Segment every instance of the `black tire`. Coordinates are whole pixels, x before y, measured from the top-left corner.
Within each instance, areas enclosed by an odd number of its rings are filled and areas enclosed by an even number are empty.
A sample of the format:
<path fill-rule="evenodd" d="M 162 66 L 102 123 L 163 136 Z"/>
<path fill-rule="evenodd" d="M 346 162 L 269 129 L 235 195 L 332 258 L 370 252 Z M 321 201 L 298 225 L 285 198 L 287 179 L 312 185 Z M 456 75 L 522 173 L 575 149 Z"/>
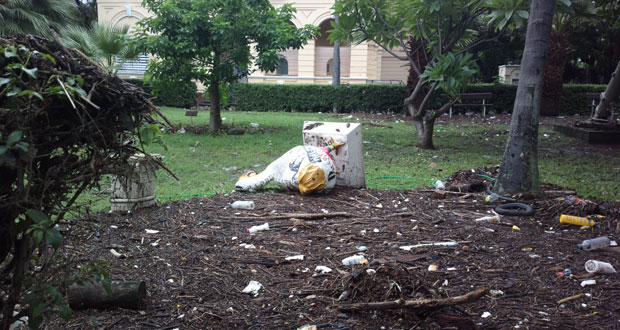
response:
<path fill-rule="evenodd" d="M 534 214 L 534 209 L 530 205 L 522 203 L 508 203 L 496 207 L 495 212 L 502 215 L 525 216 L 530 216 Z"/>

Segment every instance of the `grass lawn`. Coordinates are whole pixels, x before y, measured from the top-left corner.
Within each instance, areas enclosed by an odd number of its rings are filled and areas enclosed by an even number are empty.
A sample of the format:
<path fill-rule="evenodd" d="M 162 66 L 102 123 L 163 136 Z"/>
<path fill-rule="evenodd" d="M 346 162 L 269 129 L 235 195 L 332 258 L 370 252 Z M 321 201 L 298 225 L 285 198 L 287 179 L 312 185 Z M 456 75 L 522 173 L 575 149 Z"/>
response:
<path fill-rule="evenodd" d="M 450 119 L 443 117 L 436 123 L 434 141 L 437 150 L 422 150 L 416 148 L 415 131 L 410 121 L 404 122 L 366 115 L 362 119 L 355 114 L 340 114 L 261 112 L 227 112 L 222 113 L 224 125 L 247 126 L 251 123 L 258 123 L 265 132 L 254 134 L 213 136 L 206 134 L 199 135 L 188 132 L 184 134 L 165 134 L 164 138 L 168 151 L 160 146 L 149 146 L 147 151 L 163 155 L 165 163 L 181 180 L 176 180 L 162 170 L 157 173 L 156 194 L 160 203 L 172 199 L 181 199 L 231 192 L 237 179 L 245 169 L 262 170 L 270 163 L 292 147 L 303 143 L 301 132 L 304 120 L 362 122 L 366 176 L 369 189 L 407 189 L 430 185 L 433 180 L 447 178 L 455 171 L 483 166 L 494 166 L 500 163 L 509 129 L 509 116 L 486 117 L 484 122 L 470 120 L 471 116 Z M 617 181 L 620 176 L 620 148 L 603 146 L 592 147 L 580 141 L 566 137 L 550 130 L 548 125 L 541 125 L 539 141 L 539 165 L 541 181 L 560 185 L 575 190 L 583 197 L 604 200 L 620 200 L 620 186 Z M 209 112 L 200 112 L 197 117 L 186 117 L 184 109 L 162 108 L 163 113 L 177 126 L 204 125 L 209 125 Z M 95 209 L 109 208 L 106 195 L 93 193 L 81 198 Z M 370 125 L 371 120 L 381 125 Z"/>

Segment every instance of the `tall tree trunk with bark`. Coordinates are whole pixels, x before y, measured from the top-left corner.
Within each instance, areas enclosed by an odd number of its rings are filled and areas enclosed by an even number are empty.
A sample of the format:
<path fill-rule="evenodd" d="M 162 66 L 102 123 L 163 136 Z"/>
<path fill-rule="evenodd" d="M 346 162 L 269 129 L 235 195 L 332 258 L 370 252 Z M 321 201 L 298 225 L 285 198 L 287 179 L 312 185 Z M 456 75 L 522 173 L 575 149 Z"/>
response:
<path fill-rule="evenodd" d="M 507 144 L 500 168 L 499 174 L 493 190 L 499 193 L 514 193 L 527 192 L 538 193 L 540 189 L 538 166 L 538 125 L 544 77 L 545 63 L 550 40 L 554 0 L 532 0 L 528 24 L 523 58 L 521 64 L 521 74 L 518 86 Z"/>
<path fill-rule="evenodd" d="M 209 90 L 211 106 L 210 113 L 210 129 L 213 134 L 217 133 L 220 130 L 222 121 L 221 116 L 220 94 L 219 87 L 219 82 L 216 78 L 212 80 L 209 86 Z"/>
<path fill-rule="evenodd" d="M 541 115 L 546 116 L 556 116 L 560 114 L 561 110 L 561 99 L 563 87 L 563 77 L 567 61 L 568 55 L 571 50 L 569 43 L 565 35 L 558 31 L 552 31 L 549 46 L 548 56 L 545 67 L 545 71 L 541 109 Z"/>

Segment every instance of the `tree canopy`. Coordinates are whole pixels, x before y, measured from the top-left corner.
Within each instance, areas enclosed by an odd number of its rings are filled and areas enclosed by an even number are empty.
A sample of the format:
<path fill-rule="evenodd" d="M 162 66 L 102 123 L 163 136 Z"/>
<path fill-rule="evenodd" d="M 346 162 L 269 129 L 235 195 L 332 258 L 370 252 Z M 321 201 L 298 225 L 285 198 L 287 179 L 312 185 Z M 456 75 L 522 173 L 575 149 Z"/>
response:
<path fill-rule="evenodd" d="M 76 3 L 72 0 L 8 0 L 4 1 L 0 1 L 0 36 L 5 36 L 13 34 L 29 34 L 41 36 L 50 36 L 50 28 L 58 31 L 63 27 L 77 22 L 77 17 L 78 13 Z"/>
<path fill-rule="evenodd" d="M 267 0 L 199 0 L 193 1 L 171 0 L 167 1 L 145 0 L 144 5 L 155 15 L 142 20 L 139 24 L 142 28 L 139 34 L 140 45 L 148 52 L 156 56 L 149 64 L 148 73 L 157 78 L 173 77 L 184 80 L 195 79 L 208 86 L 211 100 L 211 118 L 210 127 L 213 132 L 219 130 L 221 124 L 220 109 L 220 85 L 234 82 L 250 73 L 252 63 L 259 69 L 266 71 L 274 71 L 283 58 L 278 52 L 291 48 L 299 49 L 316 34 L 316 28 L 311 26 L 297 28 L 291 23 L 295 10 L 289 3 L 275 9 Z"/>
<path fill-rule="evenodd" d="M 495 30 L 505 31 L 521 24 L 527 17 L 527 11 L 520 10 L 522 1 L 512 1 L 496 0 L 491 1 L 479 0 L 474 1 L 464 0 L 447 1 L 443 0 L 340 0 L 332 7 L 339 18 L 330 35 L 330 39 L 359 43 L 365 41 L 374 42 L 394 56 L 404 61 L 408 61 L 414 73 L 421 78 L 417 81 L 405 103 L 409 112 L 413 116 L 418 138 L 418 146 L 424 148 L 433 148 L 432 135 L 434 120 L 447 111 L 465 89 L 477 71 L 477 65 L 470 55 L 464 54 L 471 48 L 488 41 L 496 39 L 498 35 Z M 439 90 L 448 96 L 447 102 L 439 109 L 427 110 L 427 101 L 432 93 Z M 410 46 L 407 44 L 409 40 L 415 41 Z"/>

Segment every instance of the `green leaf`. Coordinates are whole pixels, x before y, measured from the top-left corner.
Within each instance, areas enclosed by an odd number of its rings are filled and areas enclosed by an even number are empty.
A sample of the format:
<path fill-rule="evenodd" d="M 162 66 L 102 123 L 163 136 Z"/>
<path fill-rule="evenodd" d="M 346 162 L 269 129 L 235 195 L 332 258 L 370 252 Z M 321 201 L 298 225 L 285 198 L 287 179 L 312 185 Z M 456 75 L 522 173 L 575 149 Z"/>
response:
<path fill-rule="evenodd" d="M 36 229 L 33 233 L 33 238 L 37 246 L 42 242 L 43 238 L 43 231 L 40 229 Z"/>
<path fill-rule="evenodd" d="M 41 56 L 49 60 L 54 64 L 56 64 L 56 62 L 54 58 L 50 55 L 45 53 L 39 53 Z"/>
<path fill-rule="evenodd" d="M 7 146 L 3 146 L 5 145 L 1 146 L 0 147 L 0 155 L 3 155 L 7 150 L 8 149 Z"/>
<path fill-rule="evenodd" d="M 71 318 L 72 314 L 72 309 L 67 305 L 60 305 L 58 309 L 58 312 L 61 317 L 62 318 L 66 321 L 67 321 Z"/>
<path fill-rule="evenodd" d="M 38 210 L 32 209 L 28 209 L 27 208 L 26 213 L 34 222 L 38 224 L 49 219 L 47 215 L 42 212 Z"/>
<path fill-rule="evenodd" d="M 521 10 L 517 11 L 518 16 L 519 16 L 524 19 L 528 19 L 529 18 L 529 14 L 528 11 L 524 10 Z"/>
<path fill-rule="evenodd" d="M 23 71 L 27 74 L 33 78 L 36 78 L 36 73 L 38 70 L 38 68 L 36 68 L 28 69 L 22 66 L 22 71 Z"/>
<path fill-rule="evenodd" d="M 31 90 L 25 90 L 18 94 L 20 95 L 17 96 L 31 95 L 36 97 L 40 99 L 41 100 L 43 100 L 43 98 L 38 92 Z"/>
<path fill-rule="evenodd" d="M 62 235 L 55 228 L 51 228 L 46 231 L 46 239 L 48 242 L 54 249 L 58 249 L 62 243 Z"/>
<path fill-rule="evenodd" d="M 9 97 L 14 96 L 18 94 L 22 91 L 21 89 L 15 86 L 13 86 L 10 91 L 6 94 Z"/>
<path fill-rule="evenodd" d="M 6 49 L 5 50 L 4 54 L 6 58 L 17 57 L 17 52 L 15 47 L 13 46 L 11 46 Z"/>
<path fill-rule="evenodd" d="M 2 86 L 9 83 L 12 80 L 9 78 L 0 78 L 0 86 Z"/>

